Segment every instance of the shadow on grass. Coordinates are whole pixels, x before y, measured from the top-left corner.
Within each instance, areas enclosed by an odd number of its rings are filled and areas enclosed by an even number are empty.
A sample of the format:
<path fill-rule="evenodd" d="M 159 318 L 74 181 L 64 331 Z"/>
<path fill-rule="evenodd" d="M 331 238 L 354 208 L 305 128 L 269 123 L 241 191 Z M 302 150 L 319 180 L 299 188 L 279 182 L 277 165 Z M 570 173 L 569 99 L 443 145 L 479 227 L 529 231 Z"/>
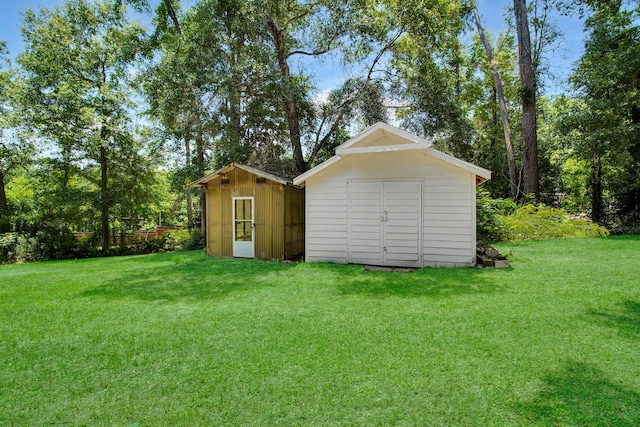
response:
<path fill-rule="evenodd" d="M 183 255 L 161 256 L 126 260 L 121 263 L 122 272 L 112 274 L 100 284 L 81 293 L 81 297 L 99 297 L 119 299 L 130 298 L 151 301 L 165 301 L 188 300 L 199 301 L 221 298 L 232 293 L 250 290 L 259 287 L 272 286 L 274 275 L 285 274 L 292 264 L 263 261 L 232 259 L 221 259 Z"/>
<path fill-rule="evenodd" d="M 599 323 L 603 323 L 610 327 L 618 329 L 621 335 L 633 338 L 640 338 L 640 303 L 633 301 L 626 301 L 620 304 L 621 310 L 614 312 L 602 312 L 592 311 L 589 314 L 597 319 Z"/>
<path fill-rule="evenodd" d="M 150 301 L 203 300 L 222 298 L 232 293 L 246 291 L 267 286 L 276 286 L 285 282 L 316 286 L 336 286 L 341 295 L 360 295 L 378 297 L 396 296 L 415 297 L 445 297 L 458 295 L 503 292 L 504 286 L 499 284 L 498 276 L 503 272 L 472 269 L 422 269 L 409 274 L 362 271 L 362 266 L 352 265 L 283 263 L 267 261 L 207 257 L 201 253 L 179 253 L 157 254 L 148 256 L 124 258 L 110 262 L 105 273 L 102 269 L 95 284 L 80 294 L 82 297 L 131 298 Z"/>
<path fill-rule="evenodd" d="M 640 394 L 635 391 L 626 389 L 607 378 L 604 372 L 592 366 L 582 363 L 568 362 L 562 370 L 548 374 L 544 379 L 544 384 L 542 389 L 533 401 L 519 406 L 525 416 L 533 421 L 551 425 L 596 426 L 605 426 L 634 427 L 640 425 Z"/>
<path fill-rule="evenodd" d="M 470 294 L 479 294 L 499 292 L 504 291 L 505 286 L 498 284 L 496 280 L 491 280 L 491 274 L 482 270 L 470 269 L 424 269 L 409 273 L 397 273 L 363 272 L 359 278 L 348 280 L 338 286 L 338 291 L 342 294 L 352 294 L 367 295 L 377 297 L 399 296 L 412 297 L 445 297 Z"/>

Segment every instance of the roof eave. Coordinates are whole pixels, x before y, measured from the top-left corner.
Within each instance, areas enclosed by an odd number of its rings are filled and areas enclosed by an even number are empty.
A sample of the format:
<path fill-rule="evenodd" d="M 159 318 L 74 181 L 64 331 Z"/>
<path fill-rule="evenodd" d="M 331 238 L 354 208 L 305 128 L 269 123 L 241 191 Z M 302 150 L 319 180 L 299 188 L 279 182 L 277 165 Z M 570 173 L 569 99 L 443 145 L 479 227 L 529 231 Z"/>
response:
<path fill-rule="evenodd" d="M 293 183 L 294 185 L 304 187 L 305 184 L 308 178 L 318 173 L 337 162 L 342 158 L 340 156 L 334 155 L 332 157 L 304 173 L 294 178 Z"/>
<path fill-rule="evenodd" d="M 201 188 L 205 188 L 207 183 L 229 172 L 235 168 L 237 168 L 261 177 L 283 185 L 293 185 L 292 181 L 286 179 L 269 173 L 250 166 L 233 162 L 228 165 L 197 180 L 189 184 L 188 188 L 198 187 Z"/>

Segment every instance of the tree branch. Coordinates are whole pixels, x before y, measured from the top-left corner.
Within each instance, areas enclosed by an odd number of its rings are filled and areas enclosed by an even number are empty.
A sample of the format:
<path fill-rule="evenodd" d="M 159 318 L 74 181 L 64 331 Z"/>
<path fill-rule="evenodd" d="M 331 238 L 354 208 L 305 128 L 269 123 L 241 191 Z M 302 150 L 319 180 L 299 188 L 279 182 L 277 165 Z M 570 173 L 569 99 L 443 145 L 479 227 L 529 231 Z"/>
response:
<path fill-rule="evenodd" d="M 294 55 L 298 55 L 315 56 L 319 56 L 327 53 L 332 49 L 330 48 L 326 48 L 326 49 L 319 51 L 308 52 L 300 50 L 293 51 L 288 54 L 287 57 L 288 58 Z"/>
<path fill-rule="evenodd" d="M 390 40 L 387 43 L 378 53 L 376 57 L 370 67 L 367 76 L 367 81 L 371 81 L 371 76 L 374 71 L 374 69 L 378 62 L 382 57 L 386 51 L 392 47 L 395 43 L 404 33 L 404 27 L 401 27 L 396 35 Z"/>
<path fill-rule="evenodd" d="M 292 23 L 304 18 L 312 13 L 314 8 L 320 5 L 322 3 L 318 2 L 315 2 L 308 5 L 307 4 L 307 9 L 303 12 L 299 14 L 292 17 L 284 22 L 283 27 L 286 28 Z M 289 11 L 290 10 L 290 6 L 288 6 Z"/>
<path fill-rule="evenodd" d="M 172 0 L 164 0 L 164 3 L 167 9 L 167 12 L 174 25 L 177 34 L 180 35 L 182 34 L 181 27 L 175 10 L 172 3 Z"/>

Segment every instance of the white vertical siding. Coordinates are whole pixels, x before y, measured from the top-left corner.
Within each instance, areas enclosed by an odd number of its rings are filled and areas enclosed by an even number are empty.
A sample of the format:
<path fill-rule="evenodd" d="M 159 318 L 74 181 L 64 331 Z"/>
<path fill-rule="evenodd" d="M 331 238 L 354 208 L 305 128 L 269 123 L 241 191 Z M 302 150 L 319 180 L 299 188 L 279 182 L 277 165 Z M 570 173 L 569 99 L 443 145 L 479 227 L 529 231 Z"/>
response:
<path fill-rule="evenodd" d="M 415 267 L 420 267 L 420 230 L 421 196 L 420 192 L 421 182 L 394 182 L 386 181 L 384 185 L 384 261 L 386 265 L 393 265 Z"/>
<path fill-rule="evenodd" d="M 348 183 L 348 240 L 349 262 L 356 263 L 378 265 L 421 266 L 420 257 L 420 221 L 421 203 L 420 182 L 369 180 L 363 182 L 359 181 Z"/>
<path fill-rule="evenodd" d="M 377 182 L 358 182 L 349 184 L 348 190 L 349 200 L 348 218 L 349 262 L 355 263 L 379 265 L 383 263 L 382 216 L 382 186 Z"/>

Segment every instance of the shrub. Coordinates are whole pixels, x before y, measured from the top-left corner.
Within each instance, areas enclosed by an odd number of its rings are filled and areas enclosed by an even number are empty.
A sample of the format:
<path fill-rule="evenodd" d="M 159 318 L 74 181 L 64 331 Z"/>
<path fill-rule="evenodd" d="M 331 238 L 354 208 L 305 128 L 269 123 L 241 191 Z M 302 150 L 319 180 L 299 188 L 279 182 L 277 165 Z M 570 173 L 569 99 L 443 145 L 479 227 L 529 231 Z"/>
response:
<path fill-rule="evenodd" d="M 158 238 L 143 238 L 132 241 L 125 245 L 112 246 L 105 250 L 99 249 L 99 236 L 96 232 L 90 236 L 77 239 L 68 229 L 45 226 L 30 233 L 8 233 L 0 234 L 0 263 L 89 258 L 93 257 L 148 254 L 165 250 L 190 250 L 203 248 L 205 243 L 200 231 L 177 230 L 169 232 L 165 236 Z"/>
<path fill-rule="evenodd" d="M 479 189 L 477 194 L 476 203 L 477 208 L 476 225 L 477 240 L 490 243 L 504 240 L 506 238 L 508 231 L 504 224 L 500 221 L 501 215 L 511 214 L 517 208 L 514 202 L 510 200 L 496 199 L 492 199 L 487 191 Z"/>
<path fill-rule="evenodd" d="M 131 243 L 124 245 L 113 246 L 103 255 L 110 256 L 137 255 L 155 253 L 164 250 L 166 240 L 163 236 L 159 238 L 151 238 L 147 239 L 145 238 L 133 241 Z"/>
<path fill-rule="evenodd" d="M 43 225 L 42 227 L 31 232 L 21 233 L 8 233 L 1 235 L 0 240 L 0 262 L 32 261 L 77 258 L 78 242 L 74 236 L 67 228 Z"/>
<path fill-rule="evenodd" d="M 18 237 L 17 233 L 4 233 L 0 235 L 0 264 L 14 262 L 16 258 L 16 248 L 18 241 Z"/>
<path fill-rule="evenodd" d="M 575 217 L 563 210 L 541 204 L 537 206 L 532 204 L 527 204 L 516 209 L 512 215 L 502 215 L 500 221 L 507 230 L 506 238 L 511 241 L 520 240 L 534 240 L 551 238 L 574 237 L 609 236 L 609 230 L 589 220 Z"/>
<path fill-rule="evenodd" d="M 205 246 L 205 241 L 199 229 L 195 229 L 191 231 L 187 230 L 176 230 L 170 231 L 165 234 L 165 240 L 164 249 L 171 251 L 190 250 L 203 249 Z"/>

